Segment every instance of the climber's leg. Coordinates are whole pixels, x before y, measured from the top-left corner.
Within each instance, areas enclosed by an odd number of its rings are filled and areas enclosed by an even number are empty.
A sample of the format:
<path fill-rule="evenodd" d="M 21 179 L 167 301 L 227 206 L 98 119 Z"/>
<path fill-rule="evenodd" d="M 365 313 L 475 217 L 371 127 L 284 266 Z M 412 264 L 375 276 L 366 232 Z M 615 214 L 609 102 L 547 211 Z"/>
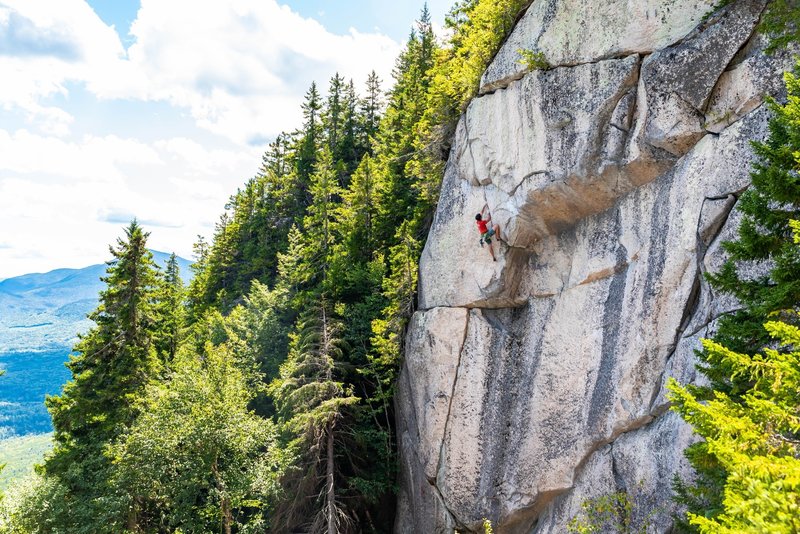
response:
<path fill-rule="evenodd" d="M 493 228 L 495 234 L 498 240 L 501 239 L 500 232 L 500 228 L 499 224 L 495 224 Z"/>
<path fill-rule="evenodd" d="M 488 249 L 493 261 L 496 261 L 495 255 L 493 249 L 493 238 L 496 234 L 496 230 L 492 227 L 484 236 L 484 242 L 488 245 Z"/>

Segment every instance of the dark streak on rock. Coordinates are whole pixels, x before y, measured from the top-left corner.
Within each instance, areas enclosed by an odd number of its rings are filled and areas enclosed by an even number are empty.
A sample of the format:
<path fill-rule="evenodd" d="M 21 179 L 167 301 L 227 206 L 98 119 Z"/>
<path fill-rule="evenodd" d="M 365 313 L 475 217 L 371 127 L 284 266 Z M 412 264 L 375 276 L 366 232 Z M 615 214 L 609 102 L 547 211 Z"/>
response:
<path fill-rule="evenodd" d="M 613 398 L 613 372 L 617 359 L 617 349 L 626 285 L 626 270 L 611 278 L 607 296 L 604 306 L 603 322 L 604 326 L 602 339 L 601 358 L 591 399 L 589 412 L 587 418 L 587 427 L 602 433 L 602 419 L 609 409 Z M 616 251 L 617 264 L 625 263 L 627 259 L 627 252 L 621 244 Z M 614 231 L 609 235 L 621 235 L 621 213 L 617 210 L 614 222 Z"/>

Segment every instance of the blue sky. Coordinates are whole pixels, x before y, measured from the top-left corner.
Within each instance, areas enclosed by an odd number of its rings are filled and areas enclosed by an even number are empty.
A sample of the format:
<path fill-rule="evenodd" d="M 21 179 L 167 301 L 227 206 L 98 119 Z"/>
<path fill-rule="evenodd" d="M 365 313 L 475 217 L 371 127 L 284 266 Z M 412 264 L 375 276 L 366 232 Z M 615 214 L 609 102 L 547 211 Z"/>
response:
<path fill-rule="evenodd" d="M 188 256 L 198 235 L 209 236 L 227 198 L 256 171 L 267 142 L 280 132 L 299 126 L 301 98 L 313 80 L 323 88 L 336 71 L 362 86 L 370 70 L 377 70 L 388 90 L 393 63 L 423 3 L 316 0 L 231 0 L 224 2 L 198 2 L 194 0 L 0 0 L 0 177 L 0 278 L 64 267 L 79 267 L 106 260 L 107 248 L 121 233 L 122 222 L 135 216 L 148 227 L 151 247 Z M 442 22 L 450 1 L 432 0 L 429 5 L 435 24 Z"/>

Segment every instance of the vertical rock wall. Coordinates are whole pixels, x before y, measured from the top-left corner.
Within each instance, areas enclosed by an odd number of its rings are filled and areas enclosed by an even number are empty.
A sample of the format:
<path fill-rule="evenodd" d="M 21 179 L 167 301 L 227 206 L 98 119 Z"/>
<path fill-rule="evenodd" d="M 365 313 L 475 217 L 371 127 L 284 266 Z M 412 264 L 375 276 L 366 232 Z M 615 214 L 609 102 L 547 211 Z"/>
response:
<path fill-rule="evenodd" d="M 723 256 L 718 244 L 736 231 L 736 198 L 748 185 L 751 154 L 748 141 L 765 137 L 768 112 L 762 104 L 764 94 L 780 95 L 782 71 L 791 66 L 787 56 L 764 57 L 763 39 L 753 31 L 763 11 L 765 0 L 739 0 L 715 12 L 711 0 L 534 0 L 482 79 L 483 90 L 461 119 L 443 183 L 441 199 L 420 266 L 420 308 L 410 324 L 397 398 L 401 469 L 401 486 L 396 527 L 398 533 L 478 532 L 483 518 L 491 519 L 498 533 L 561 533 L 586 499 L 625 490 L 634 502 L 634 524 L 650 523 L 649 532 L 665 532 L 671 527 L 671 476 L 688 471 L 681 451 L 693 440 L 691 429 L 667 409 L 664 387 L 667 377 L 696 382 L 693 351 L 713 329 L 715 318 L 736 305 L 712 293 L 701 275 L 718 267 Z M 479 245 L 473 217 L 487 201 L 504 235 L 496 264 Z M 543 52 L 553 68 L 528 73 L 518 61 L 520 48 Z"/>

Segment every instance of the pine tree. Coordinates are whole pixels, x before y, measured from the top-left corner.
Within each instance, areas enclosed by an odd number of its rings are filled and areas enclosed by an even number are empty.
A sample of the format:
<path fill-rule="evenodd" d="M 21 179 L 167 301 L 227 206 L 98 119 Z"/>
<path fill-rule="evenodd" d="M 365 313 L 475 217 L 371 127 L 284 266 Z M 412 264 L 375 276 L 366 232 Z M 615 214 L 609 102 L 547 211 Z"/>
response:
<path fill-rule="evenodd" d="M 363 118 L 362 137 L 360 141 L 360 145 L 364 151 L 368 151 L 371 145 L 371 141 L 377 133 L 383 108 L 383 94 L 381 88 L 381 81 L 374 69 L 368 77 L 366 84 L 367 93 L 361 103 L 361 111 Z"/>
<path fill-rule="evenodd" d="M 689 522 L 703 534 L 757 532 L 783 533 L 788 534 L 800 531 L 800 515 L 796 512 L 800 498 L 800 369 L 800 328 L 781 322 L 768 322 L 765 329 L 785 350 L 765 349 L 763 354 L 753 356 L 732 351 L 713 341 L 704 340 L 705 352 L 753 385 L 748 392 L 735 399 L 722 392 L 716 392 L 711 400 L 703 403 L 687 389 L 680 386 L 673 380 L 669 386 L 674 407 L 704 440 L 701 448 L 719 464 L 726 474 L 719 497 L 719 508 L 712 514 L 689 512 Z"/>
<path fill-rule="evenodd" d="M 301 188 L 300 193 L 305 193 L 305 186 L 308 182 L 316 164 L 318 152 L 322 142 L 322 134 L 321 115 L 322 107 L 321 98 L 315 82 L 313 83 L 306 94 L 302 109 L 304 122 L 302 130 L 298 134 L 295 164 L 295 172 Z"/>
<path fill-rule="evenodd" d="M 277 136 L 275 140 L 269 144 L 268 149 L 262 158 L 262 165 L 260 169 L 259 174 L 263 176 L 271 176 L 276 181 L 290 173 L 291 165 L 290 161 L 291 149 L 291 138 L 287 133 L 282 133 Z"/>
<path fill-rule="evenodd" d="M 383 188 L 377 193 L 380 216 L 375 227 L 378 242 L 385 251 L 396 242 L 395 234 L 404 220 L 413 218 L 417 200 L 414 184 L 416 177 L 408 166 L 415 153 L 414 145 L 418 126 L 425 108 L 427 91 L 429 84 L 428 71 L 433 60 L 434 42 L 430 21 L 423 12 L 423 18 L 411 34 L 405 50 L 401 54 L 394 69 L 395 84 L 390 94 L 389 103 L 376 140 L 377 164 L 383 176 Z"/>
<path fill-rule="evenodd" d="M 374 161 L 370 156 L 366 155 L 352 176 L 347 190 L 343 195 L 343 201 L 336 218 L 340 234 L 344 237 L 348 261 L 354 263 L 366 263 L 374 259 L 376 247 L 374 226 L 378 215 L 377 198 L 377 193 L 382 186 Z"/>
<path fill-rule="evenodd" d="M 327 140 L 327 146 L 331 153 L 337 157 L 340 153 L 340 146 L 342 142 L 345 110 L 344 94 L 345 90 L 345 80 L 336 72 L 330 81 L 328 92 L 327 103 L 324 110 L 322 123 Z"/>
<path fill-rule="evenodd" d="M 173 361 L 177 352 L 180 339 L 184 313 L 183 302 L 185 292 L 176 255 L 172 253 L 167 262 L 162 283 L 160 288 L 158 314 L 158 322 L 161 330 L 156 341 L 156 349 L 162 362 L 168 365 Z"/>
<path fill-rule="evenodd" d="M 742 411 L 739 415 L 747 416 L 752 396 L 766 397 L 743 360 L 757 360 L 755 356 L 774 341 L 763 325 L 779 318 L 790 327 L 799 325 L 796 311 L 800 303 L 800 252 L 793 236 L 793 221 L 800 217 L 800 163 L 796 155 L 800 150 L 800 84 L 795 74 L 786 73 L 788 100 L 786 106 L 770 101 L 774 115 L 770 121 L 768 140 L 752 144 L 760 159 L 751 174 L 752 186 L 741 196 L 738 207 L 744 216 L 737 240 L 723 244 L 730 257 L 719 272 L 708 277 L 713 287 L 722 292 L 736 296 L 742 306 L 739 311 L 720 317 L 714 343 L 705 343 L 705 349 L 700 355 L 703 371 L 711 380 L 711 387 L 675 390 L 681 413 L 693 423 L 702 435 L 713 435 L 706 419 L 702 419 L 694 399 L 705 401 L 722 413 L 734 404 Z M 685 453 L 697 472 L 697 482 L 691 485 L 681 481 L 676 482 L 678 500 L 687 506 L 691 517 L 704 517 L 713 522 L 719 517 L 722 522 L 728 513 L 722 489 L 737 481 L 739 467 L 709 441 L 690 446 Z M 677 525 L 686 531 L 695 532 L 702 522 L 692 521 L 693 525 L 683 521 Z M 754 265 L 761 267 L 761 275 L 748 274 Z M 723 405 L 711 404 L 718 401 Z"/>
<path fill-rule="evenodd" d="M 343 91 L 343 110 L 342 135 L 340 143 L 337 150 L 334 154 L 335 159 L 343 163 L 343 171 L 340 183 L 343 188 L 347 186 L 349 176 L 353 173 L 365 152 L 359 145 L 358 138 L 360 137 L 359 130 L 362 121 L 358 114 L 358 105 L 359 99 L 355 89 L 354 83 L 351 79 Z"/>
<path fill-rule="evenodd" d="M 316 170 L 310 180 L 309 192 L 312 200 L 302 221 L 302 232 L 295 230 L 290 232 L 290 250 L 281 256 L 283 264 L 293 264 L 292 268 L 283 270 L 295 291 L 294 297 L 301 300 L 313 292 L 323 283 L 327 281 L 332 250 L 335 240 L 334 227 L 336 210 L 342 191 L 339 187 L 331 151 L 324 147 L 320 153 Z M 290 258 L 293 253 L 296 257 Z"/>
<path fill-rule="evenodd" d="M 795 74 L 787 73 L 786 80 L 789 97 L 787 105 L 782 106 L 773 101 L 769 103 L 774 115 L 769 124 L 769 137 L 765 142 L 752 144 L 760 159 L 751 175 L 753 184 L 741 197 L 737 206 L 744 216 L 737 240 L 723 244 L 729 256 L 719 273 L 709 276 L 709 280 L 716 289 L 735 296 L 742 305 L 742 309 L 721 319 L 718 333 L 715 340 L 735 351 L 751 353 L 757 352 L 771 340 L 761 326 L 776 313 L 791 309 L 800 303 L 800 255 L 793 241 L 790 221 L 800 219 L 800 163 L 796 157 L 800 147 L 800 82 Z M 712 367 L 707 367 L 707 375 L 713 379 L 715 389 L 737 389 L 748 387 L 730 380 L 731 373 L 725 367 L 710 360 Z M 754 265 L 769 265 L 769 272 L 758 276 L 749 276 L 746 269 L 740 273 L 741 266 Z M 790 316 L 787 321 L 796 320 Z"/>
<path fill-rule="evenodd" d="M 207 309 L 211 305 L 211 301 L 208 297 L 208 280 L 210 276 L 209 265 L 210 246 L 203 236 L 198 235 L 196 241 L 193 245 L 193 257 L 194 261 L 190 267 L 193 273 L 192 279 L 186 293 L 186 320 L 188 324 L 193 324 L 199 321 Z"/>
<path fill-rule="evenodd" d="M 353 532 L 352 515 L 337 494 L 343 483 L 337 473 L 336 437 L 344 428 L 345 411 L 359 402 L 350 388 L 337 379 L 338 367 L 343 359 L 345 348 L 338 336 L 340 326 L 330 317 L 326 301 L 321 297 L 318 309 L 311 309 L 303 316 L 291 338 L 289 356 L 285 364 L 281 366 L 281 376 L 269 387 L 278 408 L 280 422 L 291 439 L 290 446 L 297 456 L 296 468 L 285 475 L 283 483 L 287 500 L 279 504 L 274 519 L 289 531 L 301 527 L 315 533 L 320 532 L 336 533 Z"/>
<path fill-rule="evenodd" d="M 73 375 L 60 396 L 48 397 L 46 403 L 52 416 L 54 429 L 54 451 L 45 459 L 45 471 L 49 476 L 58 478 L 67 488 L 76 505 L 63 511 L 74 525 L 74 532 L 92 532 L 113 530 L 115 524 L 120 528 L 127 503 L 124 495 L 115 494 L 109 487 L 110 463 L 104 449 L 131 425 L 138 412 L 137 404 L 146 386 L 160 369 L 155 349 L 158 332 L 156 302 L 159 285 L 159 276 L 146 245 L 148 235 L 134 220 L 125 231 L 125 239 L 119 239 L 116 247 L 109 247 L 112 256 L 105 279 L 106 289 L 100 293 L 100 306 L 89 316 L 96 325 L 88 334 L 82 336 L 68 365 Z"/>

